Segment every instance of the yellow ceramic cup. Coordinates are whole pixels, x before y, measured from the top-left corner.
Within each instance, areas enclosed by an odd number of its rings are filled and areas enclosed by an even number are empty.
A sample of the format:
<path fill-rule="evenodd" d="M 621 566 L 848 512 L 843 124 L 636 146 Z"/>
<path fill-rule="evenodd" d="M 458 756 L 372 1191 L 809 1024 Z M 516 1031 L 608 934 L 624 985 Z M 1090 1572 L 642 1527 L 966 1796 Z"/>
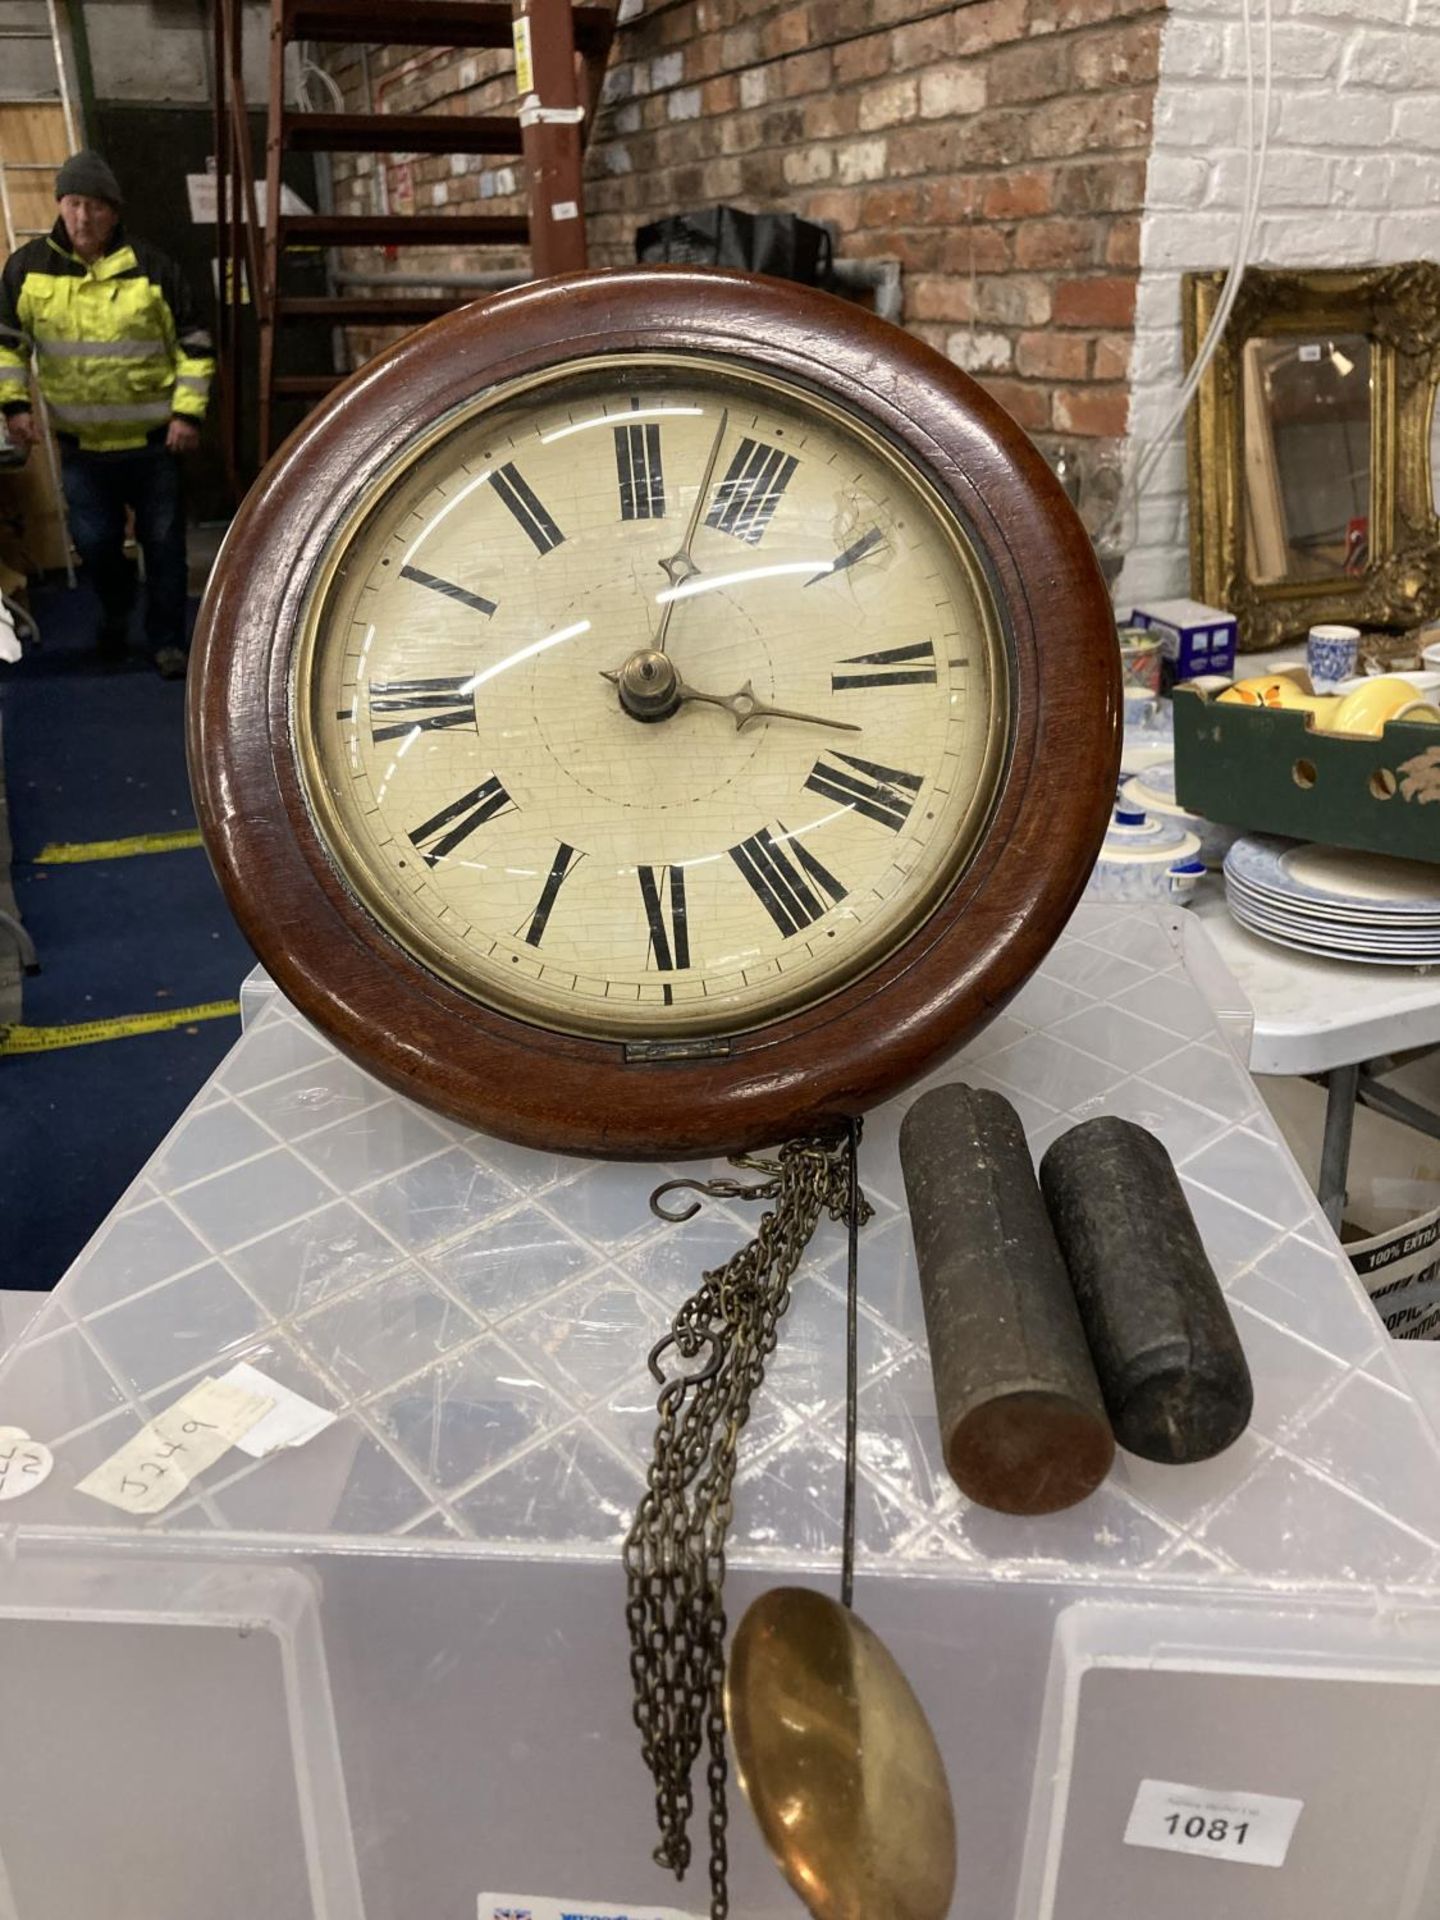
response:
<path fill-rule="evenodd" d="M 1407 719 L 1426 720 L 1434 710 L 1410 682 L 1398 676 L 1377 676 L 1341 698 L 1331 725 L 1333 731 L 1378 738 L 1388 720 L 1400 717 L 1403 711 Z"/>

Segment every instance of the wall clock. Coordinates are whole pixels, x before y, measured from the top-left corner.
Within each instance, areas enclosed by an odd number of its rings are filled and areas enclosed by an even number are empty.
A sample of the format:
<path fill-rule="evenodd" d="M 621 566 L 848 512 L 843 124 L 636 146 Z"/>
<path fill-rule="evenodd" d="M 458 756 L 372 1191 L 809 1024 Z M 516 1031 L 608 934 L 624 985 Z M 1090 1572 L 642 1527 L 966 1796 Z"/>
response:
<path fill-rule="evenodd" d="M 536 283 L 437 321 L 363 368 L 280 450 L 233 523 L 201 614 L 190 708 L 191 765 L 201 824 L 232 909 L 280 988 L 339 1047 L 400 1091 L 515 1142 L 589 1154 L 644 1157 L 735 1151 L 840 1122 L 898 1089 L 1002 1005 L 1052 944 L 1084 883 L 1108 815 L 1118 760 L 1118 677 L 1112 613 L 1083 532 L 1036 449 L 980 388 L 919 342 L 831 297 L 748 276 L 657 268 Z"/>

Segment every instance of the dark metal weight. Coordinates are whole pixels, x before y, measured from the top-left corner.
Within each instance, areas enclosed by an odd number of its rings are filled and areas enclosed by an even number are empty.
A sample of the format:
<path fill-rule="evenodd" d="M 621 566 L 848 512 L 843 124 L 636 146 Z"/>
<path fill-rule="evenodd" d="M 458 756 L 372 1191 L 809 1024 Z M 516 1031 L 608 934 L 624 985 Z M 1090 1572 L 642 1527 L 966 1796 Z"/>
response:
<path fill-rule="evenodd" d="M 1169 1155 L 1154 1134 L 1123 1118 L 1103 1117 L 1080 1124 L 1053 1143 L 1041 1162 L 1040 1182 L 1070 1274 L 1116 1437 L 1126 1450 L 1155 1461 L 1181 1465 L 1207 1459 L 1233 1443 L 1248 1424 L 1254 1394 L 1241 1344 Z"/>
<path fill-rule="evenodd" d="M 1039 1514 L 1070 1506 L 1095 1491 L 1111 1464 L 1115 1445 L 1066 1270 L 1044 1207 L 1019 1117 L 1002 1095 L 954 1084 L 933 1089 L 912 1105 L 901 1127 L 900 1150 L 918 1262 L 945 1460 L 956 1483 L 968 1497 L 990 1508 L 1017 1514 Z"/>

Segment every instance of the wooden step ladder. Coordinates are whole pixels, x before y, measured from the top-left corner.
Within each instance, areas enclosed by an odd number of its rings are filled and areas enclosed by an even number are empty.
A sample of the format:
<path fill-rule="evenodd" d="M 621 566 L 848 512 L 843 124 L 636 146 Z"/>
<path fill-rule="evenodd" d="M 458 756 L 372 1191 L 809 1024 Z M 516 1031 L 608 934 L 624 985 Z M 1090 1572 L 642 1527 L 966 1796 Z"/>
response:
<path fill-rule="evenodd" d="M 216 141 L 220 188 L 217 227 L 225 341 L 221 348 L 232 471 L 237 467 L 241 403 L 239 307 L 223 293 L 248 282 L 258 321 L 259 452 L 262 462 L 274 446 L 276 403 L 314 402 L 345 376 L 339 374 L 281 373 L 276 364 L 281 326 L 419 325 L 472 300 L 473 293 L 298 294 L 283 286 L 286 253 L 300 247 L 406 246 L 527 248 L 537 278 L 586 265 L 582 180 L 583 147 L 595 114 L 615 24 L 614 5 L 558 0 L 344 0 L 271 0 L 264 229 L 259 222 L 240 74 L 240 0 L 219 0 L 216 9 Z M 477 115 L 299 112 L 285 104 L 286 52 L 294 42 L 516 50 L 518 113 Z M 282 162 L 292 153 L 461 154 L 523 158 L 528 178 L 529 215 L 285 213 L 281 207 Z"/>

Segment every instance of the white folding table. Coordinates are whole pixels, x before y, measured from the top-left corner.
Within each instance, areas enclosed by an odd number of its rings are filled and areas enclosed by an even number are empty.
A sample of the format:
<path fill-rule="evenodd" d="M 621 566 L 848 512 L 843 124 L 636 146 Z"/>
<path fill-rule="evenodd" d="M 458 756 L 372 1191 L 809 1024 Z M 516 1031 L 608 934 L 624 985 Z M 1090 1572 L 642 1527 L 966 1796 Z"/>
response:
<path fill-rule="evenodd" d="M 1440 1116 L 1387 1086 L 1379 1076 L 1391 1055 L 1440 1046 L 1440 968 L 1404 968 L 1352 963 L 1314 957 L 1257 937 L 1234 922 L 1226 905 L 1222 880 L 1215 876 L 1204 881 L 1191 907 L 1255 1016 L 1247 1060 L 1252 1074 L 1323 1078 L 1328 1090 L 1319 1184 L 1319 1200 L 1332 1225 L 1338 1228 L 1343 1207 L 1355 1107 L 1360 1102 L 1440 1138 Z"/>

